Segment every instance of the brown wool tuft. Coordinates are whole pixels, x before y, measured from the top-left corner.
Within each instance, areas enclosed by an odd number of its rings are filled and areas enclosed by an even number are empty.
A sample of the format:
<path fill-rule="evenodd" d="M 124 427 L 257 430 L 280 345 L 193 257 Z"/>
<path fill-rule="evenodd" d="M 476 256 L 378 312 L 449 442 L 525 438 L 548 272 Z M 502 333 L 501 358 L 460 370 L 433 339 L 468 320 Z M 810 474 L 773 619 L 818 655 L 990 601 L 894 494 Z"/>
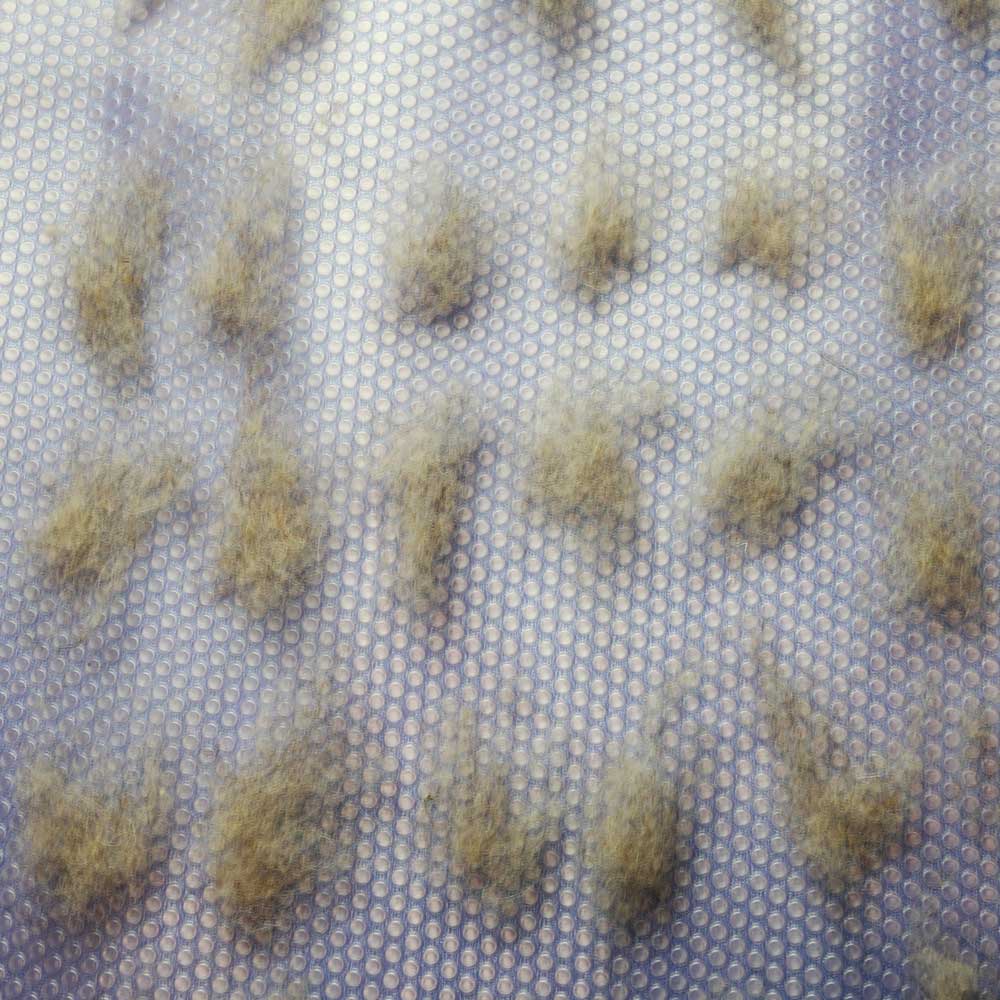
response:
<path fill-rule="evenodd" d="M 880 863 L 890 845 L 901 840 L 907 807 L 907 789 L 915 764 L 910 758 L 900 757 L 892 771 L 834 764 L 834 747 L 827 722 L 811 714 L 808 703 L 775 677 L 766 685 L 764 709 L 776 750 L 787 768 L 791 817 L 800 847 L 831 889 L 840 890 Z"/>
<path fill-rule="evenodd" d="M 810 417 L 796 424 L 780 410 L 762 409 L 746 420 L 720 430 L 706 460 L 702 475 L 702 503 L 707 512 L 720 516 L 747 538 L 762 544 L 774 544 L 778 539 L 782 521 L 797 510 L 816 474 L 815 461 L 821 448 L 819 418 Z"/>
<path fill-rule="evenodd" d="M 49 514 L 37 526 L 31 544 L 46 577 L 73 606 L 89 605 L 88 621 L 91 626 L 104 615 L 109 600 L 122 587 L 140 541 L 151 532 L 158 512 L 170 505 L 179 494 L 186 465 L 175 452 L 143 455 L 143 457 L 101 456 L 76 464 Z"/>
<path fill-rule="evenodd" d="M 337 809 L 342 787 L 343 771 L 330 751 L 303 738 L 295 738 L 284 744 L 263 751 L 255 762 L 226 776 L 219 784 L 210 824 L 210 844 L 213 884 L 224 911 L 255 931 L 271 923 L 301 883 L 315 875 L 335 832 Z"/>
<path fill-rule="evenodd" d="M 638 506 L 639 490 L 637 475 L 627 450 L 622 418 L 601 392 L 575 393 L 567 388 L 552 389 L 540 406 L 533 440 L 530 447 L 527 487 L 528 496 L 550 516 L 562 520 L 575 516 L 605 524 L 620 523 L 634 517 Z"/>
<path fill-rule="evenodd" d="M 531 5 L 543 27 L 549 31 L 566 30 L 571 26 L 578 16 L 581 8 L 581 0 L 531 0 Z"/>
<path fill-rule="evenodd" d="M 943 954 L 935 947 L 927 946 L 920 949 L 913 958 L 918 983 L 926 1000 L 986 1000 L 986 996 L 978 990 L 978 971 L 972 966 Z"/>
<path fill-rule="evenodd" d="M 976 610 L 982 601 L 982 513 L 967 484 L 961 476 L 943 471 L 913 480 L 901 490 L 901 500 L 891 535 L 887 569 L 893 591 L 892 604 L 896 609 L 919 604 L 935 615 L 955 611 L 963 615 Z"/>
<path fill-rule="evenodd" d="M 788 9 L 781 0 L 729 0 L 730 6 L 750 29 L 755 39 L 763 46 L 774 46 L 784 41 L 787 30 Z"/>
<path fill-rule="evenodd" d="M 249 73 L 263 72 L 280 51 L 284 50 L 294 39 L 302 35 L 321 22 L 325 0 L 251 0 L 242 7 L 245 26 L 242 53 L 243 65 Z"/>
<path fill-rule="evenodd" d="M 405 205 L 400 208 L 397 221 L 390 227 L 386 252 L 390 280 L 395 289 L 399 308 L 424 323 L 446 318 L 470 300 L 482 249 L 478 204 L 455 176 L 442 169 L 436 169 L 418 181 Z"/>
<path fill-rule="evenodd" d="M 302 593 L 308 572 L 318 562 L 326 529 L 322 509 L 313 495 L 305 469 L 283 429 L 264 408 L 258 407 L 244 420 L 230 466 L 219 569 L 223 593 L 234 593 L 255 618 L 282 609 L 286 602 Z"/>
<path fill-rule="evenodd" d="M 222 233 L 213 251 L 196 279 L 195 294 L 210 315 L 213 326 L 229 341 L 253 350 L 259 348 L 281 323 L 284 301 L 287 214 L 289 181 L 287 171 L 275 162 L 262 167 L 254 181 L 229 204 Z"/>
<path fill-rule="evenodd" d="M 463 402 L 450 399 L 433 404 L 427 412 L 397 432 L 383 466 L 383 473 L 394 508 L 398 536 L 397 579 L 401 594 L 419 603 L 430 602 L 443 596 L 444 562 L 454 533 L 463 480 L 463 470 L 478 445 L 478 435 L 466 422 Z"/>
<path fill-rule="evenodd" d="M 581 284 L 598 290 L 612 278 L 616 269 L 630 267 L 635 256 L 638 237 L 638 222 L 636 201 L 622 176 L 620 158 L 608 159 L 603 142 L 596 142 L 590 149 L 579 171 L 568 215 L 559 227 L 562 232 L 561 248 L 567 267 Z"/>
<path fill-rule="evenodd" d="M 888 233 L 888 245 L 891 270 L 889 297 L 899 329 L 912 350 L 941 355 L 954 346 L 972 314 L 974 295 L 981 267 L 980 242 L 968 211 L 943 212 L 919 198 L 912 198 L 907 204 L 900 202 L 891 212 Z"/>
<path fill-rule="evenodd" d="M 455 872 L 473 887 L 480 888 L 486 905 L 509 916 L 516 913 L 526 889 L 537 882 L 541 875 L 541 853 L 547 837 L 545 819 L 517 803 L 512 793 L 510 767 L 486 747 L 478 744 L 473 717 L 466 712 L 447 737 L 431 800 L 437 825 L 444 831 L 449 861 Z"/>
<path fill-rule="evenodd" d="M 676 859 L 678 814 L 675 789 L 651 761 L 626 758 L 607 765 L 592 810 L 593 815 L 586 845 L 586 861 L 595 873 L 599 905 L 616 924 L 627 926 L 648 913 L 663 901 L 671 890 Z"/>
<path fill-rule="evenodd" d="M 53 764 L 39 760 L 26 770 L 21 790 L 24 825 L 22 840 L 26 866 L 36 880 L 50 890 L 63 916 L 75 923 L 91 917 L 115 895 L 144 876 L 152 864 L 153 847 L 165 833 L 172 800 L 157 770 L 149 769 L 137 791 L 109 782 L 71 780 Z"/>
<path fill-rule="evenodd" d="M 949 23 L 955 30 L 965 33 L 975 33 L 988 27 L 998 10 L 997 0 L 938 0 L 938 5 L 942 13 Z"/>
<path fill-rule="evenodd" d="M 166 229 L 166 183 L 152 172 L 134 169 L 99 195 L 84 224 L 83 245 L 74 251 L 70 261 L 69 284 L 77 299 L 80 337 L 95 357 L 115 367 L 144 362 L 147 351 L 144 312 L 148 288 L 155 269 L 163 254 Z"/>
<path fill-rule="evenodd" d="M 796 209 L 793 201 L 776 190 L 775 181 L 762 173 L 742 175 L 728 190 L 723 201 L 720 220 L 723 259 L 729 266 L 745 261 L 770 271 L 779 278 L 786 278 L 791 270 L 795 253 L 800 241 L 799 223 L 796 217 Z"/>

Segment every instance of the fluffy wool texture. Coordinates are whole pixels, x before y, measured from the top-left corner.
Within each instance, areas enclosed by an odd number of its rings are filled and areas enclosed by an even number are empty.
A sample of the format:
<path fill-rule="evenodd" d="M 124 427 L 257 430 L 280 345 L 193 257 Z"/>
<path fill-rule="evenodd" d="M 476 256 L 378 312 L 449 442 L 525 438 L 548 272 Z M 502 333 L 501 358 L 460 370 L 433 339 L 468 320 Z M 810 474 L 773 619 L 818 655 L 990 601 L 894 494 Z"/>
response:
<path fill-rule="evenodd" d="M 224 514 L 225 523 L 219 563 L 222 593 L 235 593 L 254 617 L 281 609 L 288 600 L 302 593 L 308 572 L 318 560 L 325 531 L 321 509 L 309 485 L 306 472 L 287 435 L 267 409 L 257 408 L 244 420 L 228 473 L 228 488 Z"/>
<path fill-rule="evenodd" d="M 265 749 L 251 765 L 227 775 L 219 784 L 210 824 L 211 873 L 215 890 L 225 912 L 253 930 L 264 928 L 290 900 L 298 886 L 316 873 L 335 832 L 336 811 L 342 792 L 343 772 L 333 753 L 314 740 L 298 736 L 281 745 Z"/>
<path fill-rule="evenodd" d="M 966 759 L 972 762 L 979 762 L 992 752 L 995 754 L 993 729 L 988 712 L 983 705 L 970 706 L 963 714 L 962 730 Z"/>
<path fill-rule="evenodd" d="M 482 248 L 478 203 L 454 176 L 442 170 L 434 170 L 418 181 L 405 204 L 399 207 L 396 220 L 389 228 L 386 252 L 390 279 L 395 289 L 399 308 L 424 323 L 447 317 L 470 299 Z"/>
<path fill-rule="evenodd" d="M 975 289 L 981 266 L 980 242 L 968 211 L 941 212 L 917 195 L 908 202 L 900 201 L 891 213 L 888 231 L 888 243 L 891 272 L 889 295 L 900 331 L 913 350 L 933 354 L 946 353 L 963 331 L 972 313 Z"/>
<path fill-rule="evenodd" d="M 564 29 L 571 25 L 578 13 L 581 5 L 581 0 L 531 0 L 531 4 L 542 25 L 551 30 Z"/>
<path fill-rule="evenodd" d="M 477 764 L 474 754 L 470 771 L 462 776 L 449 791 L 450 799 L 448 818 L 450 828 L 449 855 L 457 871 L 464 877 L 482 884 L 483 900 L 506 913 L 514 912 L 524 888 L 538 881 L 541 870 L 540 857 L 545 837 L 542 825 L 515 812 L 508 772 L 501 764 Z"/>
<path fill-rule="evenodd" d="M 244 65 L 249 72 L 255 73 L 264 70 L 275 56 L 292 41 L 321 22 L 325 0 L 250 0 L 244 7 L 245 31 L 242 54 Z"/>
<path fill-rule="evenodd" d="M 541 851 L 547 838 L 547 823 L 541 815 L 517 802 L 512 794 L 510 768 L 492 749 L 480 743 L 472 713 L 465 712 L 445 732 L 442 752 L 433 782 L 433 792 L 428 798 L 436 830 L 443 835 L 449 862 L 455 874 L 463 879 L 469 888 L 479 891 L 485 905 L 506 915 L 514 914 L 520 905 L 524 891 L 541 877 Z"/>
<path fill-rule="evenodd" d="M 196 295 L 209 312 L 214 327 L 230 341 L 252 349 L 260 346 L 279 324 L 282 319 L 288 197 L 288 174 L 278 164 L 263 166 L 254 181 L 229 203 L 222 233 L 213 251 L 196 279 Z"/>
<path fill-rule="evenodd" d="M 132 169 L 100 194 L 85 221 L 83 245 L 75 250 L 70 260 L 69 285 L 76 297 L 79 313 L 79 336 L 94 356 L 113 366 L 142 363 L 146 355 L 146 337 L 144 312 L 148 288 L 156 266 L 162 258 L 166 231 L 166 183 L 153 172 Z"/>
<path fill-rule="evenodd" d="M 982 513 L 963 477 L 944 468 L 913 480 L 901 490 L 901 500 L 891 535 L 887 572 L 891 582 L 893 606 L 921 605 L 934 614 L 942 614 L 953 610 L 963 614 L 973 611 L 980 605 L 982 594 Z"/>
<path fill-rule="evenodd" d="M 782 521 L 797 509 L 816 474 L 814 462 L 820 449 L 819 422 L 814 418 L 791 424 L 780 410 L 763 409 L 745 421 L 724 429 L 718 434 L 708 455 L 702 475 L 702 504 L 709 513 L 718 515 L 748 538 L 762 544 L 773 543 L 777 540 Z"/>
<path fill-rule="evenodd" d="M 50 762 L 37 761 L 26 770 L 20 792 L 24 823 L 22 842 L 26 866 L 36 880 L 50 890 L 62 916 L 76 923 L 94 916 L 99 908 L 108 904 L 117 893 L 139 880 L 150 869 L 155 843 L 165 832 L 172 800 L 157 771 L 151 768 L 136 791 L 108 782 L 87 783 L 70 779 Z"/>
<path fill-rule="evenodd" d="M 175 452 L 138 456 L 99 456 L 76 464 L 49 514 L 43 518 L 34 533 L 32 547 L 48 580 L 76 607 L 89 604 L 88 624 L 100 618 L 110 597 L 122 587 L 140 541 L 153 529 L 157 513 L 169 505 L 179 493 L 187 466 Z"/>
<path fill-rule="evenodd" d="M 615 923 L 626 926 L 653 910 L 671 890 L 677 850 L 677 798 L 675 789 L 651 760 L 624 758 L 607 766 L 591 809 L 591 827 L 586 840 L 586 860 L 595 875 L 599 905 Z"/>
<path fill-rule="evenodd" d="M 950 958 L 931 946 L 922 948 L 914 955 L 913 960 L 917 981 L 926 1000 L 986 1000 L 986 995 L 980 993 L 978 987 L 978 973 L 974 967 L 954 958 Z"/>
<path fill-rule="evenodd" d="M 533 441 L 530 447 L 527 486 L 528 497 L 549 515 L 561 520 L 575 516 L 606 524 L 620 523 L 636 515 L 639 489 L 636 472 L 628 454 L 622 416 L 601 391 L 574 393 L 568 389 L 558 388 L 550 391 L 539 409 Z"/>
<path fill-rule="evenodd" d="M 997 15 L 998 7 L 997 0 L 938 0 L 938 4 L 944 16 L 955 29 L 962 32 L 974 32 L 989 25 L 993 17 Z"/>
<path fill-rule="evenodd" d="M 436 600 L 442 596 L 442 581 L 446 571 L 444 563 L 454 531 L 463 482 L 463 469 L 478 445 L 478 435 L 464 418 L 464 405 L 459 401 L 449 399 L 434 405 L 396 434 L 381 470 L 394 508 L 398 549 L 396 556 L 397 586 L 402 595 L 420 603 Z"/>
<path fill-rule="evenodd" d="M 765 46 L 772 46 L 784 41 L 787 29 L 788 9 L 781 0 L 729 0 L 730 5 L 738 15 L 750 29 L 756 39 Z"/>
<path fill-rule="evenodd" d="M 905 756 L 897 759 L 893 772 L 882 768 L 871 770 L 855 765 L 835 765 L 835 750 L 826 721 L 812 714 L 806 701 L 793 693 L 787 684 L 774 678 L 766 684 L 764 709 L 776 750 L 787 767 L 791 816 L 800 848 L 832 889 L 840 890 L 880 863 L 889 845 L 901 840 L 907 806 L 907 789 L 915 764 Z"/>
<path fill-rule="evenodd" d="M 742 176 L 731 185 L 724 198 L 720 219 L 721 240 L 724 259 L 728 265 L 746 261 L 770 271 L 778 277 L 786 277 L 790 271 L 800 237 L 794 202 L 776 190 L 775 181 L 761 173 L 750 173 Z"/>
<path fill-rule="evenodd" d="M 562 224 L 562 251 L 568 268 L 581 283 L 592 288 L 599 288 L 607 282 L 617 268 L 629 267 L 635 255 L 638 235 L 637 204 L 622 178 L 620 163 L 614 164 L 608 160 L 602 146 L 596 146 L 589 153 L 581 168 L 566 220 Z"/>

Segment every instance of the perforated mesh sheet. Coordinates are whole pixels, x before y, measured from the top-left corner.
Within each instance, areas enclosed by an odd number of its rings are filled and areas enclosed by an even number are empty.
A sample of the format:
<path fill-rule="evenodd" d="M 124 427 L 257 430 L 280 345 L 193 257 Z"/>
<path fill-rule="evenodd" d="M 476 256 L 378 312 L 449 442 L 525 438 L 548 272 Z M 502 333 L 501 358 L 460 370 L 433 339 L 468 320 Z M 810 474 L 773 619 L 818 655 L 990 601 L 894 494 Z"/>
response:
<path fill-rule="evenodd" d="M 997 762 L 998 391 L 997 240 L 989 223 L 983 281 L 963 344 L 941 362 L 906 355 L 883 302 L 882 209 L 895 186 L 956 163 L 978 179 L 999 154 L 995 50 L 954 35 L 930 2 L 803 1 L 794 5 L 801 66 L 784 74 L 752 45 L 721 1 L 595 0 L 563 43 L 545 37 L 519 3 L 342 0 L 265 75 L 247 83 L 236 72 L 240 2 L 163 0 L 121 33 L 111 6 L 93 0 L 1 0 L 0 260 L 3 616 L 0 655 L 0 990 L 3 997 L 432 997 L 865 997 L 918 997 L 909 955 L 923 919 L 989 981 L 998 958 Z M 233 184 L 263 154 L 284 148 L 294 164 L 290 314 L 271 360 L 270 392 L 287 405 L 319 489 L 337 512 L 321 571 L 284 617 L 257 621 L 213 592 L 220 483 L 246 390 L 241 360 L 212 339 L 189 291 Z M 219 916 L 200 831 L 219 774 L 319 686 L 330 679 L 352 766 L 346 819 L 358 832 L 350 866 L 298 897 L 268 941 L 258 942 Z M 906 737 L 907 711 L 919 704 L 923 778 L 902 839 L 864 883 L 835 896 L 811 875 L 781 815 L 784 782 L 758 721 L 753 643 L 759 640 L 793 668 L 856 759 Z M 60 925 L 18 858 L 17 768 L 37 755 L 60 757 L 83 773 L 99 759 L 133 759 L 153 746 L 178 783 L 171 833 L 145 887 L 84 933 Z M 194 461 L 195 487 L 180 505 L 160 516 L 106 622 L 82 644 L 26 555 L 31 523 L 50 503 L 44 484 L 84 444 L 154 437 L 180 442 Z M 421 839 L 420 798 L 444 719 L 460 701 L 478 709 L 484 736 L 509 746 L 518 794 L 544 800 L 554 766 L 568 806 L 561 839 L 546 848 L 543 879 L 515 918 L 486 914 Z M 678 397 L 669 415 L 628 429 L 644 495 L 634 534 L 598 552 L 521 503 L 520 463 L 539 391 L 550 379 L 609 372 L 662 379 Z M 711 431 L 757 392 L 808 393 L 832 375 L 845 379 L 871 416 L 871 440 L 821 469 L 816 487 L 774 550 L 737 545 L 688 503 Z M 661 747 L 665 774 L 703 760 L 682 797 L 677 881 L 667 902 L 630 936 L 601 918 L 582 853 L 581 804 L 608 753 L 618 753 L 652 692 L 686 672 L 692 674 Z M 369 462 L 394 419 L 433 389 L 464 384 L 482 408 L 483 442 L 460 509 L 446 607 L 418 616 L 393 595 L 392 524 Z M 114 380 L 80 349 L 65 257 L 93 192 L 129 159 L 158 164 L 172 185 L 165 272 L 150 292 L 151 364 L 138 376 Z M 878 561 L 884 546 L 883 493 L 934 438 L 961 442 L 984 496 L 986 610 L 961 625 L 886 612 Z M 494 223 L 492 252 L 468 307 L 429 329 L 396 315 L 384 274 L 383 239 L 401 169 L 442 158 L 454 165 Z M 571 171 L 596 127 L 621 140 L 624 158 L 670 192 L 653 200 L 647 250 L 605 295 L 567 288 L 552 258 L 549 234 Z M 808 255 L 787 282 L 721 263 L 713 232 L 728 171 L 773 152 L 803 190 L 823 196 Z M 968 718 L 982 706 L 990 735 L 981 761 L 967 756 Z"/>

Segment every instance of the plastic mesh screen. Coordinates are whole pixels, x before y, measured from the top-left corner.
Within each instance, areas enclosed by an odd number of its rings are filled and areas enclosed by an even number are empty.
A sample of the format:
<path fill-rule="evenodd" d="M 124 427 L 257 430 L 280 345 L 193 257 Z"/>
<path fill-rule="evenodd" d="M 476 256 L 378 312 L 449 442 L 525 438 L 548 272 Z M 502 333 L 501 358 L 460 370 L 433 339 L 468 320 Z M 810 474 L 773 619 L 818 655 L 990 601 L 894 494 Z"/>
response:
<path fill-rule="evenodd" d="M 487 998 L 919 997 L 911 955 L 923 923 L 995 985 L 998 953 L 997 767 L 1000 373 L 995 223 L 987 218 L 983 279 L 964 341 L 943 361 L 907 355 L 884 302 L 883 209 L 894 190 L 953 166 L 982 187 L 999 151 L 995 49 L 952 32 L 930 1 L 802 0 L 793 7 L 800 66 L 784 72 L 754 46 L 722 0 L 592 0 L 564 40 L 547 38 L 523 3 L 340 0 L 261 77 L 240 78 L 238 0 L 162 0 L 120 32 L 113 6 L 93 0 L 1 0 L 0 303 L 4 357 L 0 374 L 2 630 L 0 641 L 0 990 L 3 997 L 170 997 Z M 239 180 L 273 150 L 293 163 L 289 308 L 262 381 L 291 417 L 318 491 L 336 512 L 323 562 L 286 615 L 259 620 L 214 592 L 224 472 L 248 389 L 239 356 L 218 343 L 190 290 Z M 219 777 L 329 684 L 350 767 L 344 821 L 358 838 L 348 864 L 297 897 L 268 940 L 258 942 L 218 913 L 202 830 Z M 18 856 L 17 769 L 37 755 L 66 759 L 75 773 L 154 752 L 177 781 L 170 836 L 144 888 L 82 933 L 56 921 Z M 759 725 L 756 641 L 790 666 L 854 759 L 912 740 L 915 710 L 923 772 L 902 839 L 863 883 L 834 895 L 811 874 L 783 818 L 785 775 Z M 169 439 L 193 459 L 193 489 L 159 516 L 104 624 L 75 644 L 72 618 L 40 583 L 26 545 L 33 524 L 52 504 L 47 485 L 81 448 Z M 513 918 L 491 914 L 449 874 L 422 818 L 424 789 L 446 720 L 461 703 L 475 707 L 483 732 L 512 760 L 516 797 L 545 802 L 554 782 L 566 806 L 561 837 L 546 846 L 542 880 Z M 772 550 L 738 544 L 691 504 L 711 432 L 760 393 L 807 398 L 834 379 L 867 416 L 859 446 L 822 464 L 816 486 Z M 677 397 L 666 415 L 629 421 L 626 440 L 643 488 L 635 531 L 598 546 L 523 503 L 523 460 L 538 398 L 550 381 L 604 376 L 658 380 Z M 652 696 L 683 677 L 662 745 L 663 772 L 694 775 L 682 788 L 677 879 L 668 900 L 630 935 L 602 918 L 582 849 L 585 803 L 608 755 L 618 754 Z M 165 266 L 149 292 L 150 365 L 134 377 L 113 378 L 81 349 L 66 260 L 93 194 L 131 160 L 161 168 L 171 188 Z M 431 393 L 459 384 L 475 399 L 484 439 L 465 488 L 453 544 L 447 605 L 419 616 L 393 594 L 394 526 L 372 463 L 394 422 Z M 887 611 L 881 561 L 894 479 L 940 440 L 957 445 L 984 499 L 985 610 L 962 625 Z M 385 274 L 385 236 L 408 168 L 442 160 L 454 166 L 492 223 L 490 255 L 467 307 L 429 328 L 397 314 Z M 651 195 L 647 241 L 631 274 L 600 295 L 568 287 L 553 256 L 551 231 L 591 135 L 604 129 Z M 720 260 L 716 222 L 728 177 L 754 159 L 769 160 L 815 208 L 807 253 L 787 281 Z M 986 720 L 985 754 L 968 756 L 970 718 Z"/>

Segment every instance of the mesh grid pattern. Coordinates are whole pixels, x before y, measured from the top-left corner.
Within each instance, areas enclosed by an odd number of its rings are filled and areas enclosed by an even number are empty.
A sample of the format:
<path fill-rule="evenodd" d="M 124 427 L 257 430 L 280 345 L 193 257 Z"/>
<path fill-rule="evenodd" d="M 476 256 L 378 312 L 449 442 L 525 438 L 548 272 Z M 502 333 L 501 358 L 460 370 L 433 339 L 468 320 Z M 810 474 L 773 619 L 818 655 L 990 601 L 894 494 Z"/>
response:
<path fill-rule="evenodd" d="M 997 608 L 1000 379 L 996 231 L 989 229 L 982 289 L 962 348 L 942 362 L 906 356 L 881 297 L 883 207 L 896 186 L 956 161 L 984 171 L 998 156 L 995 49 L 955 37 L 928 1 L 804 0 L 794 6 L 802 69 L 785 74 L 753 47 L 723 3 L 592 0 L 566 40 L 546 38 L 523 3 L 341 0 L 260 79 L 238 78 L 238 0 L 162 0 L 123 32 L 100 0 L 1 0 L 0 303 L 4 356 L 0 373 L 2 630 L 0 640 L 0 993 L 3 997 L 242 998 L 271 996 L 497 998 L 918 997 L 908 956 L 923 913 L 985 974 L 998 961 L 997 764 L 965 755 L 967 707 L 982 704 L 995 734 L 1000 681 Z M 277 337 L 269 389 L 291 415 L 318 489 L 337 512 L 323 566 L 285 616 L 253 621 L 237 603 L 213 598 L 222 480 L 247 388 L 239 359 L 214 341 L 189 291 L 236 181 L 273 150 L 289 154 L 294 170 L 289 317 Z M 285 719 L 332 681 L 352 769 L 346 819 L 358 832 L 350 867 L 299 897 L 267 943 L 255 942 L 217 913 L 200 832 L 217 775 L 252 749 L 265 720 Z M 901 842 L 861 886 L 834 897 L 811 876 L 782 819 L 783 773 L 760 734 L 749 638 L 758 632 L 795 670 L 855 757 L 905 738 L 907 709 L 922 704 L 923 783 Z M 76 770 L 153 747 L 178 780 L 171 836 L 143 891 L 83 934 L 61 927 L 18 863 L 16 775 L 22 761 L 70 749 Z M 178 441 L 194 460 L 194 489 L 159 518 L 104 626 L 74 646 L 71 620 L 39 583 L 24 542 L 50 501 L 45 484 L 80 446 L 154 439 Z M 871 441 L 821 469 L 816 490 L 777 549 L 740 548 L 689 506 L 710 433 L 760 389 L 811 393 L 839 364 L 870 414 Z M 562 839 L 547 846 L 541 885 L 514 919 L 486 913 L 443 868 L 421 830 L 420 795 L 445 717 L 460 702 L 476 706 L 484 735 L 509 747 L 517 795 L 542 799 L 554 767 L 568 807 Z M 552 379 L 603 374 L 660 379 L 677 397 L 670 414 L 628 426 L 644 496 L 633 535 L 598 550 L 522 503 L 522 456 L 538 396 Z M 581 802 L 656 690 L 676 676 L 690 675 L 662 748 L 665 772 L 701 762 L 682 797 L 676 890 L 634 936 L 614 929 L 599 915 L 582 853 Z M 938 437 L 962 441 L 985 498 L 986 612 L 960 627 L 885 612 L 879 568 L 889 477 Z M 135 378 L 112 379 L 78 347 L 66 256 L 95 188 L 131 159 L 159 164 L 172 188 L 165 267 L 150 293 L 151 364 Z M 455 529 L 448 605 L 421 617 L 393 596 L 392 527 L 371 463 L 396 418 L 428 395 L 459 382 L 482 404 L 483 441 Z M 471 302 L 447 323 L 426 327 L 396 314 L 385 276 L 383 240 L 404 170 L 441 159 L 455 166 L 493 223 L 492 250 Z M 629 278 L 600 296 L 567 288 L 551 255 L 551 221 L 594 128 L 607 128 L 639 175 L 656 187 L 646 250 Z M 728 173 L 751 159 L 773 157 L 806 194 L 822 179 L 823 206 L 805 264 L 786 282 L 720 261 L 713 230 Z"/>

